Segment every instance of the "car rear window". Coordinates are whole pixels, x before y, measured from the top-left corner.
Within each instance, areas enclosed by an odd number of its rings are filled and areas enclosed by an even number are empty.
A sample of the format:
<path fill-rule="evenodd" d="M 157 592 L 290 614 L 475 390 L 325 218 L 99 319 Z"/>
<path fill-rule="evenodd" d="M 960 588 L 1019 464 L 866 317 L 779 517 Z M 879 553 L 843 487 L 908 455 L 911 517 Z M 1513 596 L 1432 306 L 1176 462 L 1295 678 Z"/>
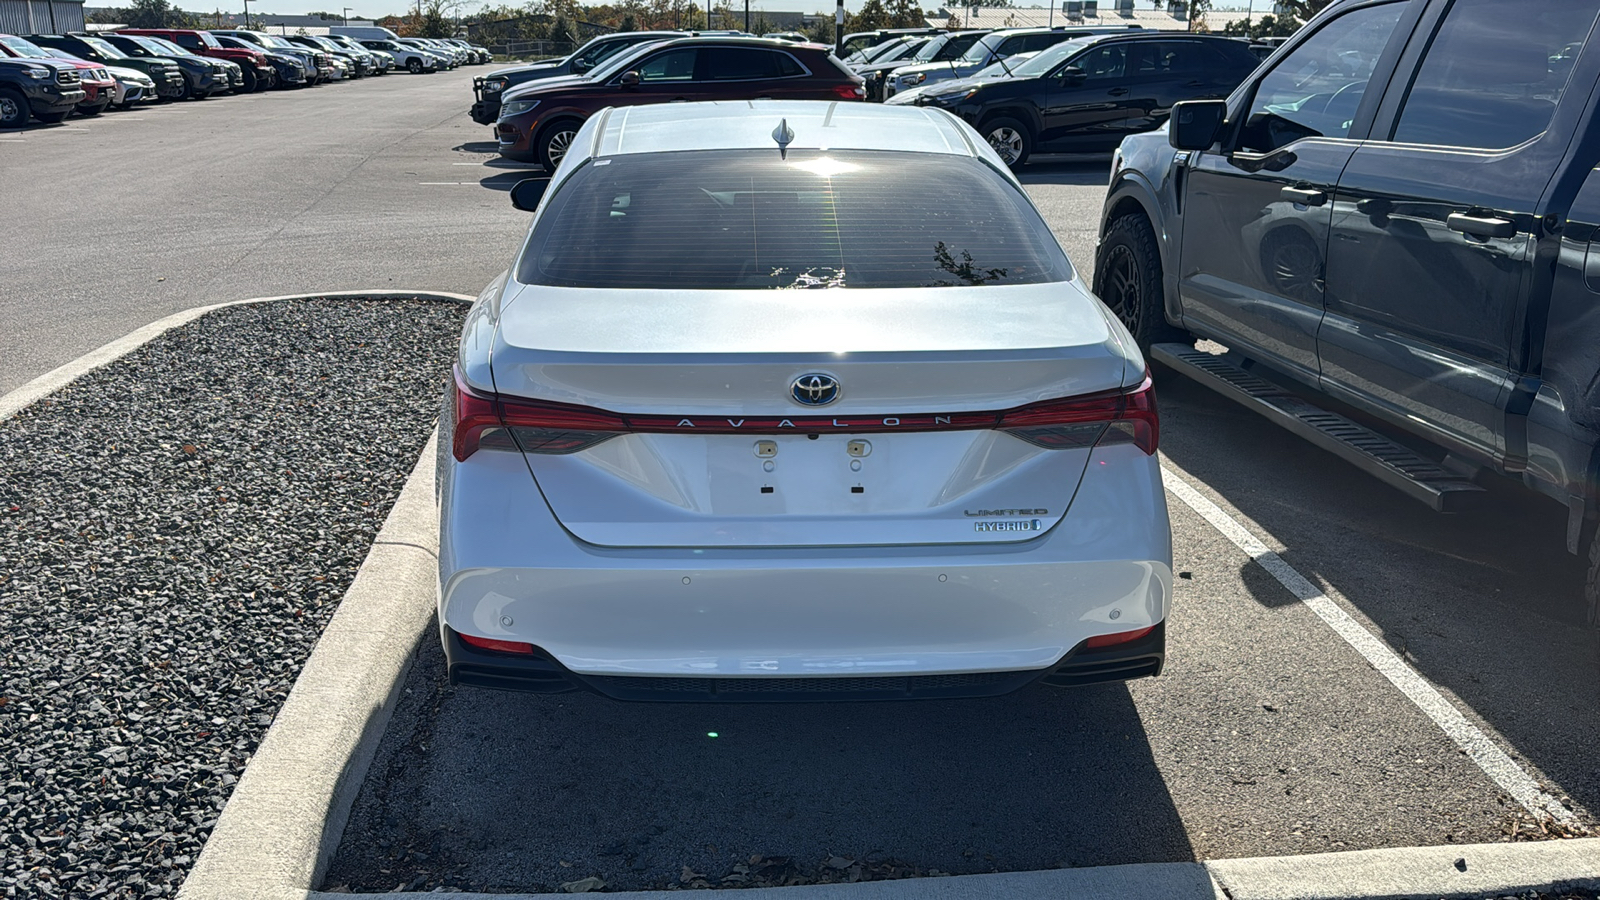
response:
<path fill-rule="evenodd" d="M 572 287 L 652 289 L 898 288 L 1058 282 L 1071 278 L 1071 265 L 1031 204 L 1015 186 L 975 158 L 932 154 L 794 151 L 783 160 L 775 147 L 769 151 L 700 151 L 615 156 L 590 161 L 550 196 L 519 265 L 519 282 Z"/>

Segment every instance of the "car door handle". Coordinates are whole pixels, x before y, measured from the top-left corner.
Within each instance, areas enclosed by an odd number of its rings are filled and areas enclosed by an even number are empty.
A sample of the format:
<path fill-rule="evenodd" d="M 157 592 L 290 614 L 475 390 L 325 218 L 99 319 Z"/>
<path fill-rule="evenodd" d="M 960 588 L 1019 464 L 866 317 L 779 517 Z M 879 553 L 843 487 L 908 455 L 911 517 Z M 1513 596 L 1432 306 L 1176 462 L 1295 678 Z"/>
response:
<path fill-rule="evenodd" d="M 1129 89 L 1124 87 L 1110 89 L 1107 93 L 1111 96 L 1122 96 L 1129 93 Z"/>
<path fill-rule="evenodd" d="M 1311 188 L 1285 187 L 1280 190 L 1280 198 L 1293 204 L 1311 207 L 1319 207 L 1325 205 L 1328 197 L 1324 191 Z"/>
<path fill-rule="evenodd" d="M 1519 231 L 1512 220 L 1492 215 L 1477 216 L 1460 213 L 1451 213 L 1447 218 L 1447 228 L 1465 234 L 1485 238 L 1508 238 L 1513 236 Z"/>

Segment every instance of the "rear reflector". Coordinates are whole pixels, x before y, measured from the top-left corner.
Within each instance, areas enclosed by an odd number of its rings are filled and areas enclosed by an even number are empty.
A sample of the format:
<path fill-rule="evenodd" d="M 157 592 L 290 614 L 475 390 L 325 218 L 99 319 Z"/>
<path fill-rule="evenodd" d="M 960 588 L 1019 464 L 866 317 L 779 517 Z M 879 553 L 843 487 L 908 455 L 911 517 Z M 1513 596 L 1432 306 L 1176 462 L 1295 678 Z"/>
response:
<path fill-rule="evenodd" d="M 543 454 L 570 454 L 626 433 L 685 434 L 832 434 L 998 430 L 1045 449 L 1086 449 L 1102 445 L 1131 443 L 1147 454 L 1155 454 L 1160 436 L 1153 387 L 1148 375 L 1137 388 L 1045 401 L 1000 412 L 922 413 L 917 414 L 769 417 L 652 416 L 615 413 L 594 408 L 478 393 L 467 384 L 458 367 L 455 372 L 453 454 L 461 462 L 483 447 Z"/>
<path fill-rule="evenodd" d="M 504 653 L 531 655 L 535 652 L 532 643 L 509 641 L 472 636 L 458 633 L 463 642 L 470 646 L 480 649 Z"/>
<path fill-rule="evenodd" d="M 1086 648 L 1098 648 L 1118 645 L 1132 642 L 1144 637 L 1154 630 L 1154 625 L 1137 630 L 1090 637 L 1086 642 Z"/>

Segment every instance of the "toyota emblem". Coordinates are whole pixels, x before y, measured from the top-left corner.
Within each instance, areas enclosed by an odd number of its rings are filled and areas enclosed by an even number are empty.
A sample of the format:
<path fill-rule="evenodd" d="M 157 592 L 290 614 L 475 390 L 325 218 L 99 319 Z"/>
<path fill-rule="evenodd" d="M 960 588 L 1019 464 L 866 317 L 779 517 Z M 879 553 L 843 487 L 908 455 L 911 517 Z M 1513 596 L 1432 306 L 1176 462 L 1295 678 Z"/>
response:
<path fill-rule="evenodd" d="M 796 378 L 792 384 L 791 391 L 793 397 L 800 404 L 810 406 L 819 406 L 828 404 L 836 400 L 839 394 L 839 382 L 831 376 L 819 373 L 808 373 Z"/>

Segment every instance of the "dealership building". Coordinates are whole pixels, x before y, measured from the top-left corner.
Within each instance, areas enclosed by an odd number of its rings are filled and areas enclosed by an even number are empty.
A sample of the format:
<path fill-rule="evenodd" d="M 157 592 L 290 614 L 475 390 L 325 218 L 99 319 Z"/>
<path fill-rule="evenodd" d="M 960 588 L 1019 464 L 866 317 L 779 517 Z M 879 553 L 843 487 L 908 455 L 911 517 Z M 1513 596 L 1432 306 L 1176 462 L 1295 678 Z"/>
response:
<path fill-rule="evenodd" d="M 57 33 L 85 30 L 85 16 L 83 0 L 0 0 L 0 33 L 17 34 Z"/>

